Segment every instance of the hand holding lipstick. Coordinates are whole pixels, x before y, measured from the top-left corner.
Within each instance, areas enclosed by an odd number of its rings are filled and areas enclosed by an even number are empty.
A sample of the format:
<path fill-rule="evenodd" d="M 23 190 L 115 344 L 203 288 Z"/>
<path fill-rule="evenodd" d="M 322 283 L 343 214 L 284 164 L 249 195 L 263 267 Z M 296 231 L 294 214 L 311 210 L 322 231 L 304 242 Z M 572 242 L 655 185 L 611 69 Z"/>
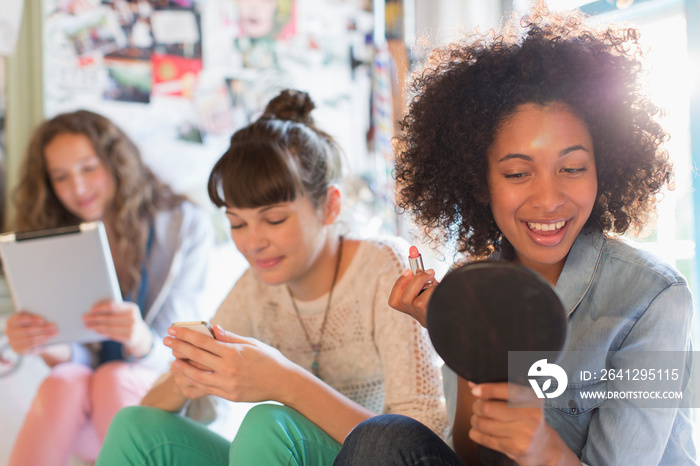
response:
<path fill-rule="evenodd" d="M 435 272 L 431 269 L 426 271 L 423 266 L 422 257 L 415 246 L 411 246 L 409 253 L 409 264 L 412 270 L 408 270 L 397 279 L 391 291 L 388 303 L 391 307 L 407 314 L 414 318 L 424 327 L 426 326 L 427 316 L 427 305 L 434 289 L 434 285 L 438 283 L 435 279 Z"/>

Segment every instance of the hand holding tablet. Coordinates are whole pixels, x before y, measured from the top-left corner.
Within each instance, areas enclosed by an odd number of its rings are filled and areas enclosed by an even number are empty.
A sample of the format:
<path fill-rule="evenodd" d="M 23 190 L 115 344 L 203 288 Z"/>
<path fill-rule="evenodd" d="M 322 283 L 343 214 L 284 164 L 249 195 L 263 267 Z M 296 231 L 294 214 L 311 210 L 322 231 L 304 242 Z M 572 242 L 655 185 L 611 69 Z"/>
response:
<path fill-rule="evenodd" d="M 15 309 L 43 318 L 43 323 L 36 319 L 20 319 L 22 326 L 37 327 L 31 332 L 38 336 L 49 336 L 47 324 L 53 324 L 58 332 L 43 341 L 41 345 L 70 342 L 90 342 L 106 340 L 105 336 L 84 326 L 82 317 L 98 302 L 108 300 L 121 303 L 121 294 L 103 222 L 88 222 L 78 225 L 24 233 L 11 233 L 0 235 L 0 253 Z"/>
<path fill-rule="evenodd" d="M 58 334 L 58 330 L 55 324 L 48 321 L 39 315 L 23 311 L 14 314 L 7 319 L 6 328 L 6 332 L 10 345 L 15 353 L 24 355 L 33 353 L 35 349 L 47 344 Z"/>

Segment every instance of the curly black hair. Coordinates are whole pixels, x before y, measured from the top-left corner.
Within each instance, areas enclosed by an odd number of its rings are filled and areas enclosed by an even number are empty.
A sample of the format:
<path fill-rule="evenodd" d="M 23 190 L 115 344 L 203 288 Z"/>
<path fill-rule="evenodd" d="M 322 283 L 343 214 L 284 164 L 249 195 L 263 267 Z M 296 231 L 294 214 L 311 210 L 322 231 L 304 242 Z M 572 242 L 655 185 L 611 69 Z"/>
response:
<path fill-rule="evenodd" d="M 505 242 L 491 214 L 487 182 L 487 152 L 500 125 L 523 104 L 532 103 L 540 105 L 563 102 L 586 123 L 593 140 L 598 182 L 597 200 L 586 226 L 597 225 L 604 231 L 621 234 L 630 230 L 641 231 L 655 208 L 658 194 L 664 186 L 672 187 L 672 168 L 663 145 L 668 136 L 659 123 L 660 109 L 644 96 L 640 82 L 642 53 L 637 29 L 609 27 L 598 31 L 584 24 L 584 16 L 575 13 L 561 14 L 538 10 L 520 19 L 520 30 L 512 26 L 436 49 L 427 58 L 425 68 L 415 76 L 410 88 L 414 96 L 401 123 L 395 172 L 399 211 L 409 211 L 434 243 L 455 244 L 457 251 L 475 259 L 486 257 Z"/>

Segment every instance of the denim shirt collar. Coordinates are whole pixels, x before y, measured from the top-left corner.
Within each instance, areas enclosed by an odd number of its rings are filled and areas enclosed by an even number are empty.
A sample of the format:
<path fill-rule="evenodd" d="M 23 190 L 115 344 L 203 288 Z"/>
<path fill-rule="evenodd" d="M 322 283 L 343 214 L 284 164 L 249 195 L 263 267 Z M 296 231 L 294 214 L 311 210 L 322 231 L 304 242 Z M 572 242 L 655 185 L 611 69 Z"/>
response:
<path fill-rule="evenodd" d="M 563 269 L 558 279 L 555 290 L 559 295 L 569 318 L 583 298 L 591 286 L 596 272 L 601 261 L 605 239 L 604 233 L 598 228 L 591 227 L 581 230 L 568 255 Z"/>
<path fill-rule="evenodd" d="M 596 272 L 601 262 L 604 244 L 606 238 L 604 233 L 598 227 L 587 227 L 580 232 L 567 256 L 566 262 L 557 282 L 555 289 L 561 300 L 569 318 L 583 298 L 591 286 Z M 496 260 L 501 260 L 501 251 L 497 250 L 492 254 L 491 259 Z"/>

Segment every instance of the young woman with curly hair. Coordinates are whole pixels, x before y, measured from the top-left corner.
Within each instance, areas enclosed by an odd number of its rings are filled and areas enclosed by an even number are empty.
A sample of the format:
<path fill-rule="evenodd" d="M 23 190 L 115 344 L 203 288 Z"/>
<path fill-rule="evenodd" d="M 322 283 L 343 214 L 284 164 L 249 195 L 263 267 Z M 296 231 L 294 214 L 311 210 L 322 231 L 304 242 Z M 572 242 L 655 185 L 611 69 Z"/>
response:
<path fill-rule="evenodd" d="M 587 367 L 619 369 L 645 351 L 675 351 L 682 354 L 677 389 L 681 391 L 687 382 L 691 344 L 690 334 L 693 305 L 688 285 L 679 272 L 648 253 L 632 247 L 615 235 L 641 229 L 654 208 L 661 189 L 671 184 L 672 167 L 662 144 L 668 137 L 658 122 L 659 110 L 641 92 L 638 32 L 632 29 L 592 30 L 579 15 L 558 15 L 537 11 L 521 21 L 522 31 L 512 28 L 433 51 L 427 68 L 414 80 L 414 95 L 404 120 L 396 172 L 401 206 L 411 212 L 434 240 L 454 244 L 469 259 L 511 260 L 538 272 L 555 287 L 568 313 L 568 341 L 559 364 L 570 376 Z M 606 382 L 570 383 L 564 394 L 536 407 L 515 409 L 508 406 L 508 389 L 516 387 L 505 383 L 475 384 L 460 378 L 451 396 L 457 398 L 453 430 L 454 451 L 411 419 L 395 416 L 377 417 L 359 425 L 348 437 L 335 464 L 478 464 L 476 444 L 500 451 L 520 465 L 565 464 L 696 464 L 687 399 L 674 408 L 638 408 L 629 400 L 585 400 L 580 390 L 600 391 Z M 419 293 L 434 276 L 430 271 L 413 276 L 408 271 L 396 281 L 389 304 L 423 322 L 433 287 Z"/>
<path fill-rule="evenodd" d="M 14 314 L 7 320 L 7 334 L 12 348 L 19 354 L 39 354 L 52 370 L 42 383 L 15 443 L 9 464 L 36 465 L 65 464 L 72 453 L 94 460 L 111 418 L 122 407 L 138 403 L 158 374 L 167 368 L 170 353 L 160 342 L 173 320 L 198 320 L 207 315 L 200 306 L 207 267 L 214 243 L 213 226 L 206 213 L 159 181 L 143 162 L 135 144 L 110 120 L 92 112 L 82 110 L 58 115 L 37 128 L 30 142 L 15 195 L 16 215 L 15 224 L 18 231 L 38 230 L 100 220 L 104 222 L 124 302 L 98 302 L 82 317 L 86 326 L 108 337 L 107 341 L 94 344 L 50 344 L 57 331 L 55 325 L 28 310 Z M 36 448 L 36 438 L 42 438 L 42 448 Z"/>

